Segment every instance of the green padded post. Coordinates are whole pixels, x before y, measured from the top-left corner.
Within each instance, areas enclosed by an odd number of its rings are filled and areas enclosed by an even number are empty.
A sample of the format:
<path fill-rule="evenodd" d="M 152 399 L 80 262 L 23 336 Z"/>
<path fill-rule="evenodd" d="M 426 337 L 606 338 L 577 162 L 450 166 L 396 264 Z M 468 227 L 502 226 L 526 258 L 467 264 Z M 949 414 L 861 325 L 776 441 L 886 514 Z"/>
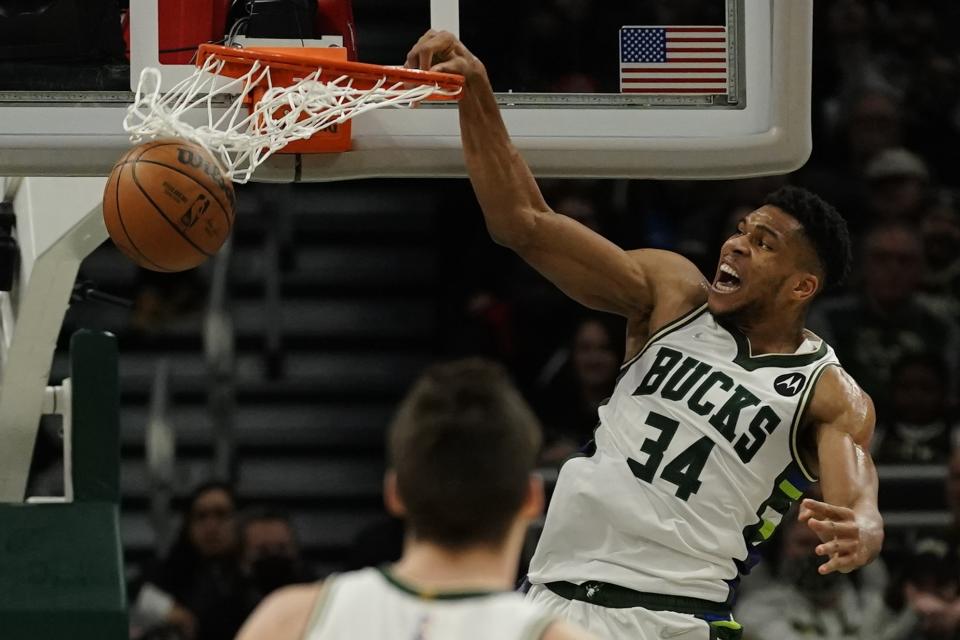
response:
<path fill-rule="evenodd" d="M 122 550 L 119 533 L 119 395 L 116 340 L 112 335 L 81 330 L 71 339 L 72 418 L 73 422 L 72 455 L 75 502 L 68 504 L 0 504 L 0 637 L 4 640 L 35 640 L 50 638 L 126 640 L 128 632 Z"/>
<path fill-rule="evenodd" d="M 118 504 L 120 499 L 119 482 L 120 457 L 119 440 L 119 401 L 118 352 L 116 339 L 112 334 L 80 330 L 71 337 L 71 375 L 73 414 L 73 431 L 72 456 L 75 502 L 97 501 Z"/>

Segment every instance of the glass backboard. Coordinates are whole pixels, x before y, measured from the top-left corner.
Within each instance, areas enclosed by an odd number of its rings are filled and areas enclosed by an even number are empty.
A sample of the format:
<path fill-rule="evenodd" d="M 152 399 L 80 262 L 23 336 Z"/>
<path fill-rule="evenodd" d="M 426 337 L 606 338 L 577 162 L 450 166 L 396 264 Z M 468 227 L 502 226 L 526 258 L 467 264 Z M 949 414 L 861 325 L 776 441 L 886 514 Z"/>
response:
<path fill-rule="evenodd" d="M 666 178 L 725 178 L 786 172 L 802 164 L 810 152 L 809 113 L 812 0 L 638 0 L 622 3 L 600 3 L 577 0 L 353 0 L 358 56 L 363 61 L 399 65 L 410 47 L 428 26 L 455 31 L 486 64 L 514 140 L 539 176 Z M 132 94 L 114 87 L 22 89 L 5 86 L 0 78 L 0 175 L 105 175 L 114 161 L 129 145 L 120 123 Z M 363 115 L 353 123 L 354 151 L 329 155 L 275 155 L 254 177 L 263 181 L 319 181 L 374 176 L 464 176 L 456 110 L 454 105 L 432 105 L 411 111 L 382 110 Z M 141 68 L 158 65 L 168 87 L 192 71 L 191 66 L 161 55 L 161 26 L 170 22 L 157 0 L 130 0 L 130 52 L 129 87 L 135 89 Z"/>

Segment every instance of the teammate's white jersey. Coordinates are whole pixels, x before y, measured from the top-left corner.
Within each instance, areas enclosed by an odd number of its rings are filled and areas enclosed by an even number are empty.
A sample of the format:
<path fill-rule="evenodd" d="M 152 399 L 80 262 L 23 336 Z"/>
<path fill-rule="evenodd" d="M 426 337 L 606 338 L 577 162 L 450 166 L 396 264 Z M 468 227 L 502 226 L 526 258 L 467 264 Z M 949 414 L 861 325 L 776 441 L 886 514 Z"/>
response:
<path fill-rule="evenodd" d="M 751 355 L 748 340 L 734 328 L 718 322 L 704 305 L 661 329 L 623 369 L 610 401 L 600 408 L 593 456 L 570 459 L 561 469 L 538 547 L 531 564 L 529 578 L 532 583 L 601 581 L 640 591 L 728 602 L 740 577 L 758 560 L 757 545 L 768 539 L 791 504 L 814 479 L 797 454 L 797 431 L 817 380 L 827 366 L 840 364 L 831 348 L 811 332 L 795 354 Z"/>
<path fill-rule="evenodd" d="M 403 584 L 385 570 L 369 568 L 328 578 L 309 621 L 303 640 L 538 640 L 555 619 L 523 598 L 522 594 L 509 592 L 445 593 L 421 593 Z"/>

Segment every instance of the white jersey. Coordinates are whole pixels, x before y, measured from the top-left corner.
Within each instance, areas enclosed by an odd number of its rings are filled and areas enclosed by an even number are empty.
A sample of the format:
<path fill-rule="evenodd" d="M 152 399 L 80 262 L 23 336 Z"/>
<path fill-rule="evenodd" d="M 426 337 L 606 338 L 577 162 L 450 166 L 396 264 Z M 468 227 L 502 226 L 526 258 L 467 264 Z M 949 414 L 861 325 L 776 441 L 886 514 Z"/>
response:
<path fill-rule="evenodd" d="M 525 600 L 521 594 L 512 592 L 428 593 L 419 592 L 403 584 L 385 570 L 370 568 L 328 578 L 308 623 L 303 640 L 539 640 L 555 618 Z"/>
<path fill-rule="evenodd" d="M 810 332 L 796 353 L 752 356 L 747 338 L 732 327 L 720 323 L 703 305 L 656 332 L 637 356 L 625 364 L 611 399 L 599 409 L 600 425 L 595 434 L 595 454 L 568 460 L 561 469 L 538 547 L 531 563 L 529 578 L 532 583 L 601 581 L 644 592 L 703 599 L 718 603 L 731 602 L 737 582 L 758 559 L 757 545 L 768 539 L 791 504 L 814 479 L 798 455 L 797 432 L 816 383 L 827 366 L 839 364 L 831 347 Z"/>

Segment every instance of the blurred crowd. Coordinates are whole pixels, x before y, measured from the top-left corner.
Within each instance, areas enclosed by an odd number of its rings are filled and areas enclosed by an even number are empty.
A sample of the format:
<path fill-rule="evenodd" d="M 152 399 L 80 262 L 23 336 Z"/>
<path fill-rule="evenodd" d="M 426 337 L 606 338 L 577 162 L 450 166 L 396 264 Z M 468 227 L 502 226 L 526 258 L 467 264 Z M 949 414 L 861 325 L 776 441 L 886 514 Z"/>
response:
<path fill-rule="evenodd" d="M 143 570 L 131 587 L 131 637 L 146 640 L 231 640 L 254 608 L 270 593 L 283 586 L 311 581 L 315 578 L 301 556 L 296 533 L 289 517 L 282 512 L 254 506 L 239 511 L 235 491 L 226 483 L 210 482 L 197 487 L 184 502 L 180 531 L 168 551 Z"/>
<path fill-rule="evenodd" d="M 744 581 L 736 615 L 750 638 L 960 639 L 960 454 L 956 415 L 960 386 L 960 121 L 960 41 L 952 30 L 960 21 L 960 4 L 950 0 L 817 0 L 814 69 L 814 153 L 808 164 L 794 175 L 727 182 L 541 181 L 546 199 L 557 212 L 573 217 L 626 248 L 655 247 L 681 251 L 712 278 L 721 242 L 767 193 L 788 182 L 809 188 L 835 205 L 848 219 L 856 244 L 856 273 L 845 286 L 822 297 L 813 308 L 807 326 L 834 346 L 842 364 L 873 397 L 878 412 L 872 453 L 882 471 L 893 468 L 908 492 L 912 478 L 943 478 L 943 490 L 925 497 L 950 517 L 915 527 L 898 523 L 889 529 L 887 549 L 879 562 L 853 575 L 818 576 L 815 533 L 787 519 L 768 548 L 768 561 Z M 467 194 L 451 204 L 461 215 L 443 217 L 441 256 L 449 276 L 441 350 L 447 355 L 482 354 L 507 364 L 540 416 L 546 433 L 541 465 L 552 469 L 589 442 L 597 421 L 597 406 L 612 393 L 623 357 L 624 322 L 579 308 L 513 255 L 490 242 L 475 202 Z M 182 531 L 172 548 L 138 579 L 132 595 L 136 636 L 226 639 L 261 598 L 279 585 L 311 578 L 299 555 L 295 532 L 285 515 L 265 510 L 240 511 L 228 485 L 207 485 L 193 494 L 184 508 Z M 528 27 L 535 37 L 555 37 L 571 24 L 587 24 L 603 3 L 561 0 L 543 4 Z M 591 82 L 590 49 L 569 48 L 565 65 L 542 64 L 574 71 L 545 80 L 547 88 L 604 89 L 603 82 Z M 400 525 L 385 521 L 364 532 L 358 548 L 370 552 L 358 564 L 379 562 L 399 554 Z M 697 24 L 696 1 L 650 2 L 651 20 Z M 492 77 L 511 77 L 524 71 L 492 52 L 485 58 Z"/>

